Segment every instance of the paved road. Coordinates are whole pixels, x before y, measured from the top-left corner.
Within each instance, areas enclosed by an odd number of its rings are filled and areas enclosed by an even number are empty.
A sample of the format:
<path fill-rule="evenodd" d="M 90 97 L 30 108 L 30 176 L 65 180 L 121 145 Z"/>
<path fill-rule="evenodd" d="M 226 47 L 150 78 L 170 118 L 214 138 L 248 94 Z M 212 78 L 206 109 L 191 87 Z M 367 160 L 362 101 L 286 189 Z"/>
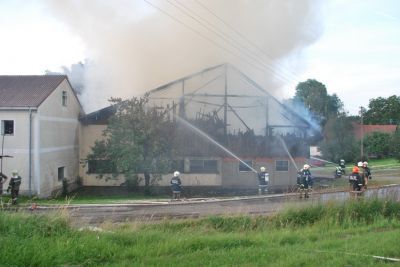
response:
<path fill-rule="evenodd" d="M 196 218 L 214 215 L 236 215 L 240 214 L 247 215 L 255 215 L 259 214 L 268 215 L 289 207 L 298 207 L 328 201 L 343 201 L 350 198 L 349 192 L 316 192 L 308 199 L 299 199 L 297 194 L 278 194 L 256 197 L 240 197 L 228 199 L 191 199 L 179 202 L 137 202 L 132 204 L 80 205 L 41 206 L 31 212 L 38 213 L 57 211 L 68 212 L 74 224 L 83 226 L 86 225 L 97 225 L 106 222 L 116 223 L 133 221 L 146 222 L 154 221 L 166 218 L 170 219 L 189 218 Z M 400 201 L 400 185 L 392 185 L 368 190 L 364 193 L 364 197 L 382 197 L 389 196 Z"/>

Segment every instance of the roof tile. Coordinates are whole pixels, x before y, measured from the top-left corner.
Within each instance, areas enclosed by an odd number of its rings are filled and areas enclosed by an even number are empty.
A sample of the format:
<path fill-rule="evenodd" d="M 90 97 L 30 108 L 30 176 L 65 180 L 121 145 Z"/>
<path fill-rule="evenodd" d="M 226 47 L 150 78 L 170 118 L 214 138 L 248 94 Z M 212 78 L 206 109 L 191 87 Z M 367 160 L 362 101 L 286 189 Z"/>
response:
<path fill-rule="evenodd" d="M 65 75 L 14 75 L 0 75 L 0 108 L 4 108 L 11 107 L 9 108 L 26 107 L 38 107 L 59 85 L 63 80 L 67 78 Z"/>

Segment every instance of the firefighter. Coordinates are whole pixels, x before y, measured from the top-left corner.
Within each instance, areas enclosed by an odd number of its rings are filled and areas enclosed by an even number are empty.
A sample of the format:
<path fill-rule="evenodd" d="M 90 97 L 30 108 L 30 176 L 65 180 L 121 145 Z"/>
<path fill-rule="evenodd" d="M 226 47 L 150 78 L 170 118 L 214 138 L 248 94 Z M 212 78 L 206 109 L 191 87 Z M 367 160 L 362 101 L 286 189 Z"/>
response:
<path fill-rule="evenodd" d="M 372 180 L 371 172 L 370 168 L 368 166 L 368 162 L 364 161 L 362 167 L 364 169 L 365 179 L 365 189 L 367 189 L 368 182 L 371 178 Z"/>
<path fill-rule="evenodd" d="M 357 164 L 356 163 L 352 170 L 352 172 L 349 177 L 350 189 L 350 190 L 355 191 L 361 191 L 361 187 L 359 183 L 360 180 L 361 182 L 360 172 L 359 168 Z"/>
<path fill-rule="evenodd" d="M 264 193 L 268 192 L 269 174 L 266 169 L 266 167 L 260 167 L 260 173 L 258 173 L 259 185 L 258 194 L 261 195 L 266 194 Z"/>
<path fill-rule="evenodd" d="M 357 165 L 359 169 L 360 180 L 358 182 L 360 188 L 361 186 L 361 190 L 359 191 L 364 191 L 366 184 L 366 171 L 363 167 L 363 162 L 361 161 L 357 163 Z"/>
<path fill-rule="evenodd" d="M 339 165 L 342 170 L 342 174 L 345 174 L 345 160 L 344 159 L 340 159 L 339 164 Z"/>
<path fill-rule="evenodd" d="M 179 171 L 175 171 L 173 174 L 173 176 L 170 182 L 171 188 L 173 195 L 173 200 L 180 200 L 180 195 L 182 190 L 181 181 L 179 177 L 180 173 Z"/>
<path fill-rule="evenodd" d="M 20 188 L 22 178 L 18 175 L 18 171 L 17 170 L 13 170 L 12 173 L 7 191 L 8 193 L 11 189 L 11 193 L 12 203 L 14 205 L 18 204 L 17 203 L 19 192 L 19 186 Z"/>
<path fill-rule="evenodd" d="M 310 165 L 306 164 L 305 164 L 298 175 L 299 176 L 301 176 L 297 178 L 300 179 L 300 187 L 299 185 L 300 193 L 300 198 L 302 198 L 304 192 L 304 197 L 307 198 L 309 198 L 309 192 L 312 190 L 313 182 L 312 176 L 310 170 Z"/>
<path fill-rule="evenodd" d="M 334 175 L 335 178 L 339 178 L 343 175 L 341 174 L 344 174 L 344 171 L 340 165 L 336 167 Z"/>

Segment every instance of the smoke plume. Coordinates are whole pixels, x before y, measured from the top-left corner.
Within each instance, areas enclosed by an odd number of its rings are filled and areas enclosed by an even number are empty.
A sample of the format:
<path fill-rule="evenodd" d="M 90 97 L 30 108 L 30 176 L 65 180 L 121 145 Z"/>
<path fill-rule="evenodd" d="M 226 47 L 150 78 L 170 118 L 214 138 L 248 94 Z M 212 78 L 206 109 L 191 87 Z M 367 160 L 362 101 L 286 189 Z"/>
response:
<path fill-rule="evenodd" d="M 270 91 L 275 90 L 294 79 L 293 74 L 302 68 L 301 51 L 318 39 L 322 31 L 321 22 L 322 0 L 142 0 L 118 0 L 114 1 L 102 0 L 47 0 L 48 6 L 55 16 L 70 26 L 71 31 L 79 35 L 86 45 L 87 56 L 91 63 L 85 66 L 85 89 L 80 96 L 86 112 L 101 108 L 107 105 L 107 100 L 110 96 L 123 98 L 140 95 L 149 90 L 207 67 L 227 62 L 233 64 Z"/>

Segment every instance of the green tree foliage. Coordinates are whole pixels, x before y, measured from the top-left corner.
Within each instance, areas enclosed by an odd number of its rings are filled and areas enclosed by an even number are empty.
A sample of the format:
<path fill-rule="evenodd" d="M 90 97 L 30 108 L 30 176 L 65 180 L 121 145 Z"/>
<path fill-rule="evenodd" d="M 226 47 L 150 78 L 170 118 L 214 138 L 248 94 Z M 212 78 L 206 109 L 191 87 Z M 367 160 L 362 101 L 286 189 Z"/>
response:
<path fill-rule="evenodd" d="M 87 157 L 88 161 L 97 162 L 97 170 L 101 179 L 106 174 L 111 174 L 115 177 L 122 174 L 126 177 L 127 181 L 137 180 L 137 174 L 140 173 L 144 174 L 145 182 L 145 192 L 149 194 L 149 187 L 151 183 L 151 177 L 155 177 L 159 174 L 169 171 L 170 161 L 172 151 L 170 145 L 175 127 L 167 118 L 167 112 L 164 108 L 149 107 L 148 102 L 148 96 L 141 98 L 134 98 L 127 100 L 122 100 L 119 98 L 113 98 L 109 101 L 116 107 L 116 112 L 109 120 L 107 127 L 103 133 L 104 139 L 96 142 L 91 152 Z"/>
<path fill-rule="evenodd" d="M 390 148 L 390 153 L 400 161 L 400 127 L 398 126 L 395 132 L 392 136 Z"/>
<path fill-rule="evenodd" d="M 375 155 L 379 158 L 386 157 L 389 155 L 389 150 L 391 138 L 391 134 L 387 133 L 378 132 L 374 132 L 365 136 L 363 141 L 365 152 L 369 154 L 370 155 Z"/>
<path fill-rule="evenodd" d="M 324 158 L 334 162 L 339 162 L 340 159 L 344 159 L 348 162 L 353 162 L 358 155 L 359 147 L 357 142 L 353 134 L 352 129 L 351 120 L 343 114 L 338 117 L 331 117 L 327 122 L 324 128 L 324 140 L 320 144 L 320 148 Z"/>
<path fill-rule="evenodd" d="M 369 108 L 364 114 L 364 124 L 400 124 L 400 96 L 393 95 L 387 98 L 379 97 L 375 99 L 371 99 L 369 103 Z"/>
<path fill-rule="evenodd" d="M 323 126 L 329 117 L 333 116 L 337 116 L 341 111 L 343 107 L 343 103 L 336 94 L 330 95 L 327 92 L 325 85 L 318 81 L 313 79 L 309 79 L 304 82 L 300 82 L 296 87 L 296 91 L 295 95 L 294 100 L 302 102 L 314 115 L 315 119 L 317 119 Z"/>

